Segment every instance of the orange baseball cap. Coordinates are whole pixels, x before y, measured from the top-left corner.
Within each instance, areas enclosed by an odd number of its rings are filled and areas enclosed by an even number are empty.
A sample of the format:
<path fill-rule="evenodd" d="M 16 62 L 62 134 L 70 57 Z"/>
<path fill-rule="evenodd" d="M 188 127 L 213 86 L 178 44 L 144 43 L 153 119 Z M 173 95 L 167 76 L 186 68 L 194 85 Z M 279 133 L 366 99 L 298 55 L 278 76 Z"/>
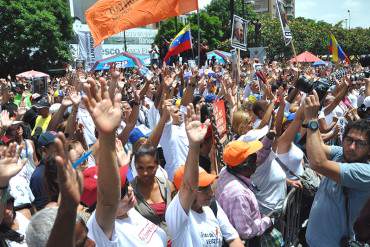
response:
<path fill-rule="evenodd" d="M 262 149 L 263 145 L 260 141 L 242 142 L 244 141 L 233 141 L 226 145 L 224 149 L 223 155 L 223 159 L 227 166 L 234 167 L 239 165 L 243 163 L 250 155 L 255 153 L 261 149 Z"/>
<path fill-rule="evenodd" d="M 207 173 L 203 168 L 199 167 L 199 181 L 198 186 L 201 187 L 207 187 L 207 186 L 212 184 L 218 176 L 216 175 Z M 186 165 L 183 165 L 178 168 L 177 169 L 174 174 L 173 182 L 177 190 L 179 190 L 184 176 L 185 166 Z"/>

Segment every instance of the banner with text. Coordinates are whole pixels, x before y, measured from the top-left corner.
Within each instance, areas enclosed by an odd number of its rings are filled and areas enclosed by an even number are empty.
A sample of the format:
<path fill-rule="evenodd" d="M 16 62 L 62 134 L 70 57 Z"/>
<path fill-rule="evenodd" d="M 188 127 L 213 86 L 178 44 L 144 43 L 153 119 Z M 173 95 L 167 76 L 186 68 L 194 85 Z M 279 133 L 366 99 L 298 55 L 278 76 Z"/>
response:
<path fill-rule="evenodd" d="M 278 16 L 280 21 L 284 39 L 285 43 L 286 46 L 290 44 L 292 40 L 292 34 L 288 25 L 288 18 L 284 8 L 284 3 L 279 0 L 276 0 L 276 6 L 277 16 Z"/>

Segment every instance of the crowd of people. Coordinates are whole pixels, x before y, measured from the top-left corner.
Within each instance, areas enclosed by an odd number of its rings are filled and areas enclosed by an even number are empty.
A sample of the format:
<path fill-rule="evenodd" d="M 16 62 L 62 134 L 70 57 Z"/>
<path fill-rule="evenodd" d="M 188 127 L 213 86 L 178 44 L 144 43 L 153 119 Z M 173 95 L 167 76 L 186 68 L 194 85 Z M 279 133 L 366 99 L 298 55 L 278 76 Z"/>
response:
<path fill-rule="evenodd" d="M 151 77 L 141 75 L 139 69 L 120 69 L 112 68 L 108 71 L 88 72 L 80 68 L 69 72 L 63 77 L 50 78 L 46 92 L 34 92 L 29 81 L 22 78 L 1 79 L 0 154 L 0 246 L 26 246 L 33 247 L 54 246 L 182 246 L 186 247 L 215 246 L 287 246 L 281 219 L 288 193 L 298 191 L 303 193 L 300 203 L 300 245 L 315 247 L 364 246 L 370 242 L 370 79 L 366 76 L 354 76 L 366 70 L 359 64 L 320 67 L 316 68 L 306 64 L 283 63 L 274 61 L 262 64 L 256 59 L 242 59 L 236 72 L 232 63 L 220 64 L 214 61 L 201 67 L 178 64 L 158 66 L 158 48 L 153 47 Z M 209 106 L 218 101 L 224 102 L 231 125 L 229 130 L 231 138 L 224 138 L 220 148 L 215 139 L 216 130 L 211 122 L 213 112 Z M 347 71 L 340 76 L 331 76 L 340 70 Z"/>

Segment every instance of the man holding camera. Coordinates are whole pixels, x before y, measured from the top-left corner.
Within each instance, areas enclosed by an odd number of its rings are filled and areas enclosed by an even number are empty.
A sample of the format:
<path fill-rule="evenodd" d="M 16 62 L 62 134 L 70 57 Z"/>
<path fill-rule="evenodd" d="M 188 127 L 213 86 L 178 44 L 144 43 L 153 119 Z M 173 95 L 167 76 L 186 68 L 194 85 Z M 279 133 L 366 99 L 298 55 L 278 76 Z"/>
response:
<path fill-rule="evenodd" d="M 304 108 L 305 120 L 302 126 L 307 129 L 307 136 L 306 147 L 310 165 L 312 169 L 324 176 L 316 195 L 311 209 L 306 236 L 307 242 L 311 247 L 344 246 L 348 246 L 348 241 L 354 238 L 353 225 L 361 210 L 370 196 L 370 166 L 369 162 L 370 148 L 370 121 L 365 119 L 350 123 L 346 127 L 343 137 L 343 147 L 331 146 L 325 145 L 321 139 L 317 120 L 320 103 L 316 91 L 311 95 L 306 97 Z"/>

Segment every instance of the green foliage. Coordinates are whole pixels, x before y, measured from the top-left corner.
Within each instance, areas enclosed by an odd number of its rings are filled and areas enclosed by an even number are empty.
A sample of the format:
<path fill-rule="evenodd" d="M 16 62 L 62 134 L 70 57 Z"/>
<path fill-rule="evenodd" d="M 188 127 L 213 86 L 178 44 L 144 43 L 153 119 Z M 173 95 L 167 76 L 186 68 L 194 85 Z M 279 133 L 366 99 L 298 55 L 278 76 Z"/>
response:
<path fill-rule="evenodd" d="M 316 21 L 309 19 L 299 17 L 290 20 L 289 25 L 292 31 L 295 46 L 297 54 L 307 50 L 317 55 L 328 55 L 329 33 L 333 33 L 341 46 L 347 55 L 357 57 L 358 55 L 370 53 L 370 29 L 357 28 L 349 30 L 342 28 L 342 23 L 338 23 L 334 25 L 321 21 Z M 230 22 L 230 0 L 212 0 L 210 4 L 200 14 L 201 40 L 207 40 L 211 50 L 216 49 L 227 51 L 231 49 L 229 40 L 231 31 Z M 285 46 L 279 21 L 277 18 L 273 18 L 267 14 L 257 14 L 253 11 L 252 6 L 244 5 L 245 13 L 244 17 L 249 20 L 259 20 L 262 24 L 260 39 L 260 45 L 267 48 L 267 54 L 269 59 L 286 58 L 291 58 L 293 54 L 291 46 Z M 174 19 L 162 22 L 156 41 L 160 41 L 159 37 L 164 36 L 169 41 L 176 35 L 174 23 Z M 193 39 L 197 40 L 197 22 L 196 15 L 194 14 L 189 17 L 192 29 Z M 243 9 L 241 0 L 231 0 L 234 4 L 234 13 L 239 16 L 243 17 Z M 254 38 L 254 26 L 249 24 L 248 33 L 248 47 L 253 47 L 255 43 Z M 156 43 L 161 44 L 161 42 Z"/>
<path fill-rule="evenodd" d="M 72 22 L 66 1 L 62 0 L 44 1 L 46 0 L 20 0 L 16 1 L 10 0 L 0 0 L 0 32 L 2 39 L 0 43 L 0 64 L 1 68 L 0 75 L 14 74 L 31 69 L 46 71 L 51 68 L 60 67 L 70 59 L 69 42 L 72 38 Z"/>

